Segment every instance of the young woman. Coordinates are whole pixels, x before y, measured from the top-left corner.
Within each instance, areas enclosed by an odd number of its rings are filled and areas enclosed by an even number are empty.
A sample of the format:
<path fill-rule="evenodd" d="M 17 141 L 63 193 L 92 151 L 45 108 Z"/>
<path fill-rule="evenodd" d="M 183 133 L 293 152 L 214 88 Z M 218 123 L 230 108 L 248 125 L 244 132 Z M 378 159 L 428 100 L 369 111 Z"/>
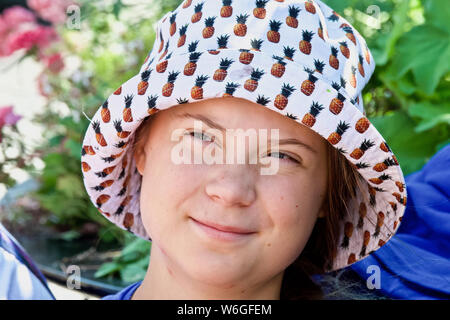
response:
<path fill-rule="evenodd" d="M 385 244 L 398 229 L 406 204 L 406 191 L 403 175 L 396 158 L 381 135 L 365 116 L 361 92 L 376 67 L 363 38 L 346 20 L 320 1 L 278 1 L 258 0 L 253 3 L 248 1 L 187 1 L 161 19 L 157 27 L 157 38 L 139 73 L 111 94 L 95 115 L 83 141 L 82 167 L 86 189 L 100 213 L 119 226 L 153 242 L 146 278 L 109 299 L 307 299 L 320 297 L 320 291 L 310 278 L 312 274 L 340 269 L 365 257 Z M 248 143 L 235 142 L 243 137 Z"/>

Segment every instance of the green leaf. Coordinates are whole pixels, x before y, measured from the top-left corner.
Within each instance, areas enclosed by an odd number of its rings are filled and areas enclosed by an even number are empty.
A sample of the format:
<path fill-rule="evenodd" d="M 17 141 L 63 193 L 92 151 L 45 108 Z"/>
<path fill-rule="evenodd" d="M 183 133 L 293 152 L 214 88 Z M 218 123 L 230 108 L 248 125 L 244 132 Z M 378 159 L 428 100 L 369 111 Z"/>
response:
<path fill-rule="evenodd" d="M 384 115 L 386 116 L 371 118 L 370 120 L 372 123 L 383 136 L 398 159 L 402 170 L 405 175 L 421 169 L 426 162 L 435 152 L 435 147 L 442 139 L 432 130 L 425 132 L 417 133 L 414 131 L 415 123 L 404 111 L 397 111 Z"/>
<path fill-rule="evenodd" d="M 418 117 L 423 119 L 415 129 L 416 132 L 421 132 L 429 129 L 434 127 L 441 122 L 446 123 L 450 125 L 450 104 L 444 104 L 437 106 L 427 101 L 425 101 L 418 103 L 414 104 L 408 109 L 408 113 L 412 116 Z"/>
<path fill-rule="evenodd" d="M 70 139 L 66 141 L 64 147 L 70 151 L 70 155 L 74 157 L 79 158 L 81 155 L 82 144 L 78 142 L 71 139 Z"/>
<path fill-rule="evenodd" d="M 126 282 L 130 282 L 130 283 L 138 281 L 144 279 L 146 273 L 146 269 L 143 267 L 142 262 L 138 262 L 136 263 L 130 264 L 125 266 L 124 268 L 120 270 L 121 279 Z"/>
<path fill-rule="evenodd" d="M 103 277 L 107 275 L 111 274 L 119 270 L 121 266 L 115 262 L 109 262 L 101 265 L 101 266 L 94 275 L 94 277 L 98 278 Z"/>
<path fill-rule="evenodd" d="M 402 36 L 397 45 L 396 50 L 397 50 L 390 68 L 390 74 L 395 75 L 397 79 L 404 75 L 408 70 L 412 70 L 415 81 L 421 91 L 430 94 L 434 91 L 442 76 L 448 72 L 450 67 L 450 35 L 442 30 L 430 25 L 422 25 L 413 28 L 412 30 Z"/>
<path fill-rule="evenodd" d="M 59 178 L 57 184 L 57 190 L 62 192 L 65 195 L 70 198 L 79 197 L 83 197 L 84 195 L 85 190 L 79 177 L 75 175 L 69 174 Z"/>
<path fill-rule="evenodd" d="M 450 8 L 448 0 L 424 0 L 423 2 L 424 6 L 424 10 L 426 21 L 434 26 L 443 30 L 448 33 L 450 33 L 450 26 L 449 22 L 450 16 Z"/>

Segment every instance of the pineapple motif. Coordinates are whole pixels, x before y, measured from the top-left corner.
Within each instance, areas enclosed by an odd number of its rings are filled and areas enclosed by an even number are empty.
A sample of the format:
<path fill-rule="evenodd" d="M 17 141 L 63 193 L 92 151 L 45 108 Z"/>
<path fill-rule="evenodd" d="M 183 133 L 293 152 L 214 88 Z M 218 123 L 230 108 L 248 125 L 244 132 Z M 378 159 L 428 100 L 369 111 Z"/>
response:
<path fill-rule="evenodd" d="M 96 154 L 92 146 L 83 146 L 82 151 L 82 156 L 89 155 L 94 155 Z"/>
<path fill-rule="evenodd" d="M 344 235 L 343 240 L 341 244 L 341 247 L 347 249 L 349 245 L 349 241 L 352 236 L 353 232 L 353 224 L 350 222 L 346 222 L 344 228 Z"/>
<path fill-rule="evenodd" d="M 363 133 L 369 128 L 370 124 L 369 120 L 365 117 L 361 117 L 356 123 L 355 126 L 355 130 L 360 133 Z"/>
<path fill-rule="evenodd" d="M 198 44 L 198 41 L 193 41 L 195 42 L 190 43 L 188 47 L 188 51 L 190 52 L 189 58 L 189 62 L 185 65 L 184 70 L 184 75 L 190 76 L 193 75 L 196 69 L 197 65 L 196 63 L 202 54 L 202 52 L 195 52 L 196 48 Z"/>
<path fill-rule="evenodd" d="M 329 136 L 327 140 L 332 144 L 334 145 L 338 143 L 341 139 L 342 136 L 349 127 L 350 126 L 346 123 L 342 121 L 340 121 L 335 132 L 332 132 Z"/>
<path fill-rule="evenodd" d="M 363 59 L 364 59 L 362 55 L 360 53 L 359 55 L 358 70 L 362 77 L 365 77 L 365 73 L 363 65 Z"/>
<path fill-rule="evenodd" d="M 362 257 L 366 255 L 366 249 L 369 243 L 370 239 L 370 232 L 366 230 L 364 233 L 363 238 L 363 244 L 360 253 L 360 257 Z"/>
<path fill-rule="evenodd" d="M 356 39 L 354 35 L 353 30 L 351 27 L 347 26 L 346 26 L 342 28 L 346 33 L 346 37 L 354 43 L 355 46 L 356 44 Z"/>
<path fill-rule="evenodd" d="M 297 120 L 298 118 L 298 117 L 292 114 L 288 113 L 286 113 L 286 117 L 287 117 L 293 120 Z"/>
<path fill-rule="evenodd" d="M 365 58 L 368 64 L 370 64 L 370 56 L 369 51 L 366 43 L 365 45 L 364 51 L 365 53 Z"/>
<path fill-rule="evenodd" d="M 312 47 L 310 42 L 314 34 L 313 32 L 305 30 L 303 30 L 302 33 L 302 38 L 303 38 L 299 43 L 299 48 L 301 52 L 308 55 L 311 53 Z"/>
<path fill-rule="evenodd" d="M 122 90 L 122 86 L 121 86 L 117 89 L 116 90 L 114 93 L 114 95 L 120 95 Z"/>
<path fill-rule="evenodd" d="M 169 41 L 169 39 L 166 44 L 164 52 L 162 53 L 158 61 L 162 60 L 163 57 L 168 53 Z"/>
<path fill-rule="evenodd" d="M 373 170 L 378 171 L 376 172 L 381 172 L 385 170 L 390 166 L 392 166 L 397 165 L 395 161 L 391 158 L 388 158 L 383 161 L 384 162 L 378 163 L 374 166 L 373 165 Z"/>
<path fill-rule="evenodd" d="M 156 65 L 156 71 L 159 73 L 164 73 L 166 71 L 168 64 L 168 62 L 172 54 L 173 53 L 171 53 L 167 55 L 166 59 L 162 61 Z"/>
<path fill-rule="evenodd" d="M 278 61 L 272 65 L 271 72 L 272 75 L 279 78 L 282 77 L 285 71 L 285 68 L 286 62 L 284 62 L 282 57 L 277 56 L 273 56 L 273 60 L 274 59 Z"/>
<path fill-rule="evenodd" d="M 373 235 L 375 238 L 379 236 L 380 230 L 384 223 L 385 214 L 384 213 L 380 211 L 377 215 L 377 223 L 374 234 Z"/>
<path fill-rule="evenodd" d="M 128 95 L 124 97 L 125 103 L 125 107 L 123 110 L 123 120 L 126 122 L 132 122 L 133 120 L 132 113 L 130 107 L 132 102 L 133 96 L 134 95 Z"/>
<path fill-rule="evenodd" d="M 132 213 L 128 212 L 125 215 L 123 222 L 123 225 L 126 230 L 130 231 L 131 228 L 134 224 L 134 215 Z"/>
<path fill-rule="evenodd" d="M 215 30 L 214 25 L 213 27 L 216 17 L 209 17 L 205 19 L 205 27 L 202 32 L 202 35 L 204 39 L 209 38 L 213 36 Z"/>
<path fill-rule="evenodd" d="M 105 140 L 103 135 L 100 130 L 100 125 L 99 121 L 94 121 L 92 124 L 94 130 L 96 134 L 96 139 L 99 144 L 103 147 L 107 146 L 106 140 Z"/>
<path fill-rule="evenodd" d="M 186 0 L 183 4 L 182 8 L 184 8 L 184 9 L 189 7 L 191 5 L 192 1 L 193 0 Z"/>
<path fill-rule="evenodd" d="M 333 22 L 335 22 L 339 20 L 339 15 L 334 11 L 332 11 L 332 13 L 327 19 Z"/>
<path fill-rule="evenodd" d="M 400 181 L 396 181 L 395 183 L 401 193 L 402 192 L 404 191 L 405 184 Z"/>
<path fill-rule="evenodd" d="M 231 35 L 225 34 L 227 35 L 222 35 L 217 38 L 218 49 L 227 49 L 228 40 L 230 36 Z"/>
<path fill-rule="evenodd" d="M 310 69 L 306 68 L 303 69 L 308 73 L 308 79 L 304 80 L 301 85 L 301 92 L 306 95 L 308 96 L 312 94 L 315 88 L 315 83 L 318 79 L 313 75 L 314 71 Z"/>
<path fill-rule="evenodd" d="M 194 13 L 191 18 L 191 22 L 194 23 L 199 22 L 202 16 L 202 11 L 204 3 L 202 2 L 203 3 L 198 3 L 194 8 Z"/>
<path fill-rule="evenodd" d="M 169 72 L 168 79 L 167 83 L 165 84 L 164 85 L 162 89 L 162 95 L 166 97 L 167 97 L 171 96 L 174 86 L 174 82 L 175 82 L 179 74 L 179 72 L 171 71 L 173 72 Z"/>
<path fill-rule="evenodd" d="M 188 24 L 184 24 L 179 30 L 179 35 L 180 35 L 178 40 L 177 47 L 180 47 L 184 45 L 186 40 L 186 33 L 188 26 Z"/>
<path fill-rule="evenodd" d="M 182 97 L 178 98 L 177 99 L 177 103 L 180 104 L 185 104 L 189 102 L 190 101 L 186 98 L 180 98 Z"/>
<path fill-rule="evenodd" d="M 230 83 L 227 83 L 225 88 L 226 92 L 223 95 L 223 97 L 232 97 L 235 91 L 240 85 L 236 83 L 228 82 Z"/>
<path fill-rule="evenodd" d="M 392 178 L 392 177 L 386 174 L 382 174 L 382 175 L 376 178 L 373 178 L 369 179 L 370 182 L 374 184 L 378 185 L 382 183 L 386 180 L 391 180 Z"/>
<path fill-rule="evenodd" d="M 120 138 L 127 138 L 131 132 L 129 131 L 123 131 L 123 130 L 121 126 L 121 120 L 113 120 L 114 126 L 117 132 L 117 136 Z"/>
<path fill-rule="evenodd" d="M 298 26 L 298 18 L 297 20 L 298 15 L 301 10 L 301 9 L 295 6 L 291 5 L 288 8 L 289 14 L 286 18 L 286 24 L 291 27 L 293 28 L 297 28 Z"/>
<path fill-rule="evenodd" d="M 333 98 L 331 102 L 330 101 L 329 109 L 332 113 L 337 115 L 338 114 L 340 113 L 342 109 L 344 104 L 345 98 L 340 92 L 338 92 L 337 97 Z M 332 82 L 332 86 L 337 92 L 341 88 L 340 85 L 335 82 Z"/>
<path fill-rule="evenodd" d="M 345 58 L 349 59 L 350 55 L 350 51 L 349 49 L 346 41 L 342 41 L 338 43 L 340 44 L 340 50 L 342 54 Z"/>
<path fill-rule="evenodd" d="M 141 80 L 138 85 L 138 95 L 144 95 L 148 87 L 148 80 L 150 76 L 153 69 L 149 69 L 141 73 Z"/>
<path fill-rule="evenodd" d="M 227 75 L 227 70 L 229 67 L 234 61 L 230 59 L 226 58 L 222 59 L 221 60 L 219 68 L 219 69 L 216 70 L 214 74 L 213 79 L 217 81 L 223 81 Z"/>
<path fill-rule="evenodd" d="M 254 54 L 249 51 L 251 50 L 245 49 L 240 49 L 240 53 L 241 52 L 239 57 L 239 61 L 244 64 L 249 64 L 252 62 L 254 55 Z"/>
<path fill-rule="evenodd" d="M 255 3 L 256 7 L 255 9 L 254 7 L 253 14 L 255 17 L 260 19 L 264 19 L 266 15 L 266 11 L 265 6 L 268 1 L 269 0 L 256 0 Z"/>
<path fill-rule="evenodd" d="M 319 20 L 319 25 L 318 32 L 317 32 L 319 37 L 323 40 L 324 40 L 323 33 L 323 28 L 321 23 Z"/>
<path fill-rule="evenodd" d="M 316 12 L 315 6 L 314 5 L 311 0 L 307 0 L 305 3 L 305 7 L 306 11 L 307 11 L 312 14 L 315 14 Z"/>
<path fill-rule="evenodd" d="M 318 103 L 313 101 L 311 106 L 310 109 L 309 113 L 305 114 L 302 120 L 302 123 L 309 127 L 313 127 L 316 121 L 316 118 L 320 112 L 320 111 L 324 109 L 321 104 Z"/>
<path fill-rule="evenodd" d="M 350 85 L 354 88 L 356 88 L 357 83 L 356 78 L 356 74 L 355 76 L 356 70 L 357 69 L 353 66 L 352 65 L 351 70 Z"/>
<path fill-rule="evenodd" d="M 192 98 L 197 100 L 199 99 L 203 99 L 203 89 L 202 87 L 209 77 L 210 76 L 202 75 L 201 76 L 197 76 L 194 87 L 192 87 L 191 92 L 191 96 Z"/>
<path fill-rule="evenodd" d="M 152 95 L 147 98 L 147 103 L 148 107 L 147 111 L 149 115 L 152 115 L 159 111 L 158 107 L 157 109 L 156 106 L 156 101 L 158 97 L 157 95 Z"/>
<path fill-rule="evenodd" d="M 269 24 L 270 28 L 270 29 L 267 33 L 267 39 L 271 42 L 278 43 L 280 39 L 280 35 L 279 30 L 281 26 L 282 22 L 280 21 L 274 20 L 270 20 Z"/>
<path fill-rule="evenodd" d="M 175 14 L 171 15 L 169 20 L 171 25 L 170 26 L 169 30 L 170 36 L 173 36 L 175 34 L 176 30 L 176 17 L 177 13 L 173 13 Z"/>
<path fill-rule="evenodd" d="M 360 159 L 369 148 L 373 147 L 375 143 L 367 139 L 364 139 L 364 140 L 360 146 L 359 148 L 354 149 L 350 156 L 355 159 Z"/>
<path fill-rule="evenodd" d="M 337 70 L 338 68 L 339 70 L 339 59 L 337 57 L 338 49 L 336 47 L 332 46 L 331 49 L 331 54 L 329 58 L 329 65 L 333 68 Z"/>
<path fill-rule="evenodd" d="M 390 148 L 386 142 L 381 142 L 380 145 L 380 149 L 384 151 L 385 152 L 391 152 L 391 149 Z"/>
<path fill-rule="evenodd" d="M 265 95 L 258 95 L 256 102 L 257 103 L 261 105 L 266 106 L 270 101 L 270 99 L 265 97 L 263 96 Z"/>
<path fill-rule="evenodd" d="M 280 94 L 277 95 L 275 99 L 274 104 L 278 109 L 282 110 L 287 106 L 289 97 L 295 89 L 294 87 L 288 84 L 283 83 L 282 89 Z"/>
<path fill-rule="evenodd" d="M 96 175 L 100 178 L 104 178 L 108 176 L 109 174 L 113 172 L 116 166 L 115 165 L 110 167 L 105 168 L 101 171 L 99 172 L 95 172 Z"/>
<path fill-rule="evenodd" d="M 237 23 L 234 27 L 234 34 L 237 36 L 241 36 L 241 37 L 246 35 L 247 29 L 246 22 L 249 16 L 248 14 L 241 14 L 236 17 L 236 21 Z"/>
<path fill-rule="evenodd" d="M 220 16 L 224 18 L 230 17 L 232 15 L 233 11 L 233 7 L 231 6 L 232 0 L 224 0 L 222 1 L 223 5 L 220 11 Z"/>
<path fill-rule="evenodd" d="M 96 204 L 98 209 L 100 209 L 102 205 L 106 203 L 110 198 L 110 196 L 106 194 L 103 194 L 99 196 L 96 200 Z"/>
<path fill-rule="evenodd" d="M 364 219 L 367 214 L 367 207 L 365 203 L 363 202 L 361 202 L 359 208 L 359 218 L 357 226 L 358 229 L 361 229 L 363 227 L 364 223 Z"/>
<path fill-rule="evenodd" d="M 324 66 L 325 68 L 325 64 L 324 62 L 317 59 L 314 59 L 314 62 L 315 70 L 313 70 L 321 74 L 322 74 L 323 70 Z"/>
<path fill-rule="evenodd" d="M 351 253 L 348 258 L 347 263 L 348 265 L 349 263 L 349 265 L 354 263 L 355 261 L 356 263 L 356 257 L 354 253 Z"/>
<path fill-rule="evenodd" d="M 293 56 L 296 50 L 294 48 L 290 47 L 283 46 L 285 47 L 283 47 L 284 49 L 284 58 L 289 60 L 292 61 L 293 61 Z"/>
<path fill-rule="evenodd" d="M 88 163 L 83 161 L 82 163 L 81 161 L 82 167 L 83 172 L 87 172 L 91 170 L 91 168 Z"/>
<path fill-rule="evenodd" d="M 110 117 L 110 112 L 108 108 L 108 100 L 107 100 L 103 103 L 101 111 L 101 117 L 103 122 L 105 123 L 109 123 L 111 116 Z"/>
<path fill-rule="evenodd" d="M 158 50 L 158 53 L 160 53 L 164 47 L 164 40 L 162 34 L 162 33 L 160 30 L 159 36 L 160 42 L 160 46 Z"/>
<path fill-rule="evenodd" d="M 244 83 L 244 88 L 249 91 L 253 92 L 257 88 L 258 84 L 258 82 L 264 74 L 265 72 L 262 70 L 257 69 L 259 68 L 253 68 L 251 74 L 251 78 L 246 80 L 245 85 Z"/>
<path fill-rule="evenodd" d="M 251 42 L 251 50 L 258 51 L 260 51 L 263 41 L 262 39 L 252 39 Z"/>

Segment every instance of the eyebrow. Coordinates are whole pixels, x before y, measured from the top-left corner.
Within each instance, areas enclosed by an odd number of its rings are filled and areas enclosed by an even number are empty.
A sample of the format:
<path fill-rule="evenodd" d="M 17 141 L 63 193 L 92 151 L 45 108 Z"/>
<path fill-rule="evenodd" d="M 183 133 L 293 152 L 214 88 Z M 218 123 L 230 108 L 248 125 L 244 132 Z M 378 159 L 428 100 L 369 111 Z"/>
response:
<path fill-rule="evenodd" d="M 225 128 L 218 123 L 203 115 L 197 114 L 193 114 L 185 112 L 176 116 L 178 118 L 191 118 L 203 121 L 204 122 L 210 127 L 215 128 L 221 131 L 225 132 L 226 130 Z M 280 139 L 278 143 L 280 145 L 290 144 L 297 145 L 303 147 L 316 154 L 318 153 L 317 151 L 307 144 L 297 139 L 293 138 L 288 138 L 286 139 Z"/>

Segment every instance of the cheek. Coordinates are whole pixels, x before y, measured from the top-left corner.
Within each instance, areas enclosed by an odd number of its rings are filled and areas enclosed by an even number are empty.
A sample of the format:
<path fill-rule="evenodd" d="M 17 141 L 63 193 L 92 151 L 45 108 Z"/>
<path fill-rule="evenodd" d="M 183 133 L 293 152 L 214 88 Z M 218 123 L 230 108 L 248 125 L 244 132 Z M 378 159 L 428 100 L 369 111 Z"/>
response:
<path fill-rule="evenodd" d="M 170 156 L 170 149 L 157 153 L 153 153 L 148 159 L 142 180 L 141 195 L 141 214 L 144 225 L 148 233 L 155 237 L 159 234 L 166 233 L 170 234 L 169 230 L 173 230 L 183 218 L 183 212 L 179 206 L 187 199 L 198 189 L 198 184 L 202 181 L 201 176 L 205 169 L 201 170 L 200 165 L 177 165 L 172 162 Z"/>
<path fill-rule="evenodd" d="M 269 191 L 264 193 L 264 203 L 265 209 L 268 214 L 269 223 L 272 225 L 273 231 L 270 235 L 270 240 L 266 241 L 271 245 L 267 249 L 273 252 L 284 257 L 283 260 L 289 264 L 300 254 L 307 242 L 313 229 L 322 201 L 320 190 L 305 183 L 300 183 L 296 181 L 303 181 L 301 177 L 294 180 L 290 177 L 285 179 L 278 177 L 274 177 L 266 181 L 264 189 Z"/>

